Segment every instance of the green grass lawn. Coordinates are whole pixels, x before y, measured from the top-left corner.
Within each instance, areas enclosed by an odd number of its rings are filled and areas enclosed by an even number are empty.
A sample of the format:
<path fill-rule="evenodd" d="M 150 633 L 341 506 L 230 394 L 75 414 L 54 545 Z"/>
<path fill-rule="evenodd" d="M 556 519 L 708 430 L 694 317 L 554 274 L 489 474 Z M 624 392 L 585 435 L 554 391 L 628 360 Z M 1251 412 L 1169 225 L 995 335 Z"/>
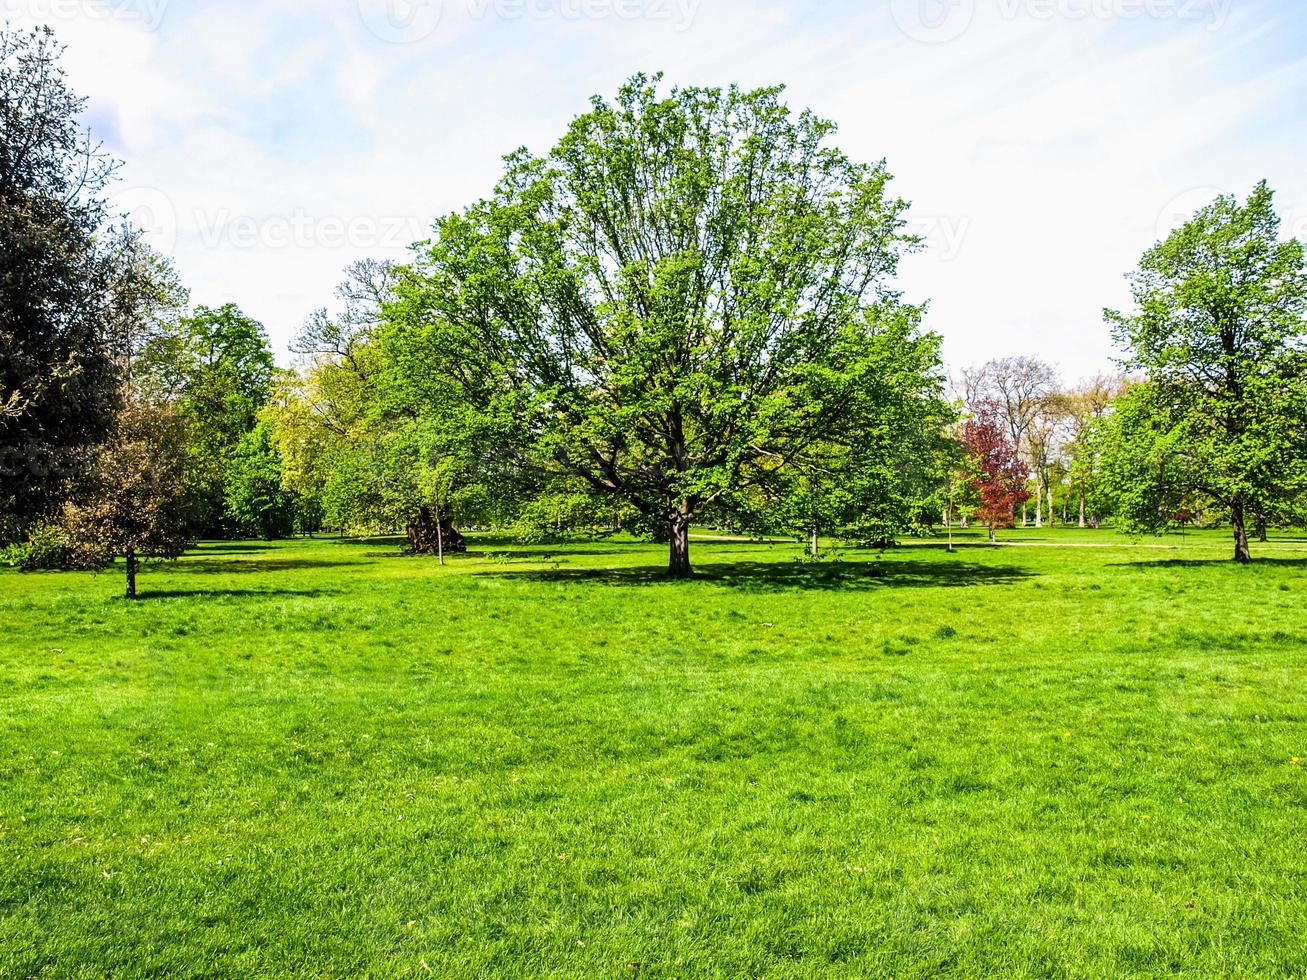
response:
<path fill-rule="evenodd" d="M 140 604 L 121 601 L 121 574 L 0 574 L 0 976 L 721 976 L 1307 976 L 1307 559 L 1307 538 L 1261 545 L 1255 567 L 1233 566 L 1225 534 L 1135 543 L 1107 532 L 1008 532 L 1004 548 L 916 546 L 805 565 L 795 544 L 695 543 L 699 581 L 661 582 L 662 549 L 620 541 L 530 549 L 487 539 L 443 569 L 386 541 L 207 544 L 178 564 L 147 569 Z"/>

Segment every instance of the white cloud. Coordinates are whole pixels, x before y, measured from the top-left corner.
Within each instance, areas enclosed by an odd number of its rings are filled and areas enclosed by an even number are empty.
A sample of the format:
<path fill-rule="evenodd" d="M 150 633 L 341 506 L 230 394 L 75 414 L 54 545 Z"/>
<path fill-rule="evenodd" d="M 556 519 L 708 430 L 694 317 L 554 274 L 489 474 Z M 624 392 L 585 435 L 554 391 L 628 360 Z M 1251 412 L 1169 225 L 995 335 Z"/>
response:
<path fill-rule="evenodd" d="M 543 151 L 594 92 L 609 94 L 634 71 L 663 69 L 676 84 L 790 84 L 790 101 L 838 120 L 841 144 L 858 158 L 887 160 L 933 248 L 904 267 L 904 286 L 913 298 L 928 298 L 954 367 L 1008 352 L 1036 352 L 1078 376 L 1107 366 L 1111 348 L 1100 308 L 1128 301 L 1123 277 L 1174 209 L 1212 188 L 1244 192 L 1263 175 L 1279 188 L 1291 227 L 1302 228 L 1307 196 L 1301 104 L 1307 104 L 1306 28 L 1293 0 L 885 0 L 877 3 L 707 0 L 359 0 L 310 8 L 293 0 L 234 0 L 220 5 L 180 0 L 100 0 L 51 12 L 60 0 L 2 0 L 10 20 L 50 20 L 69 46 L 69 73 L 106 123 L 112 119 L 126 187 L 156 211 L 174 213 L 176 257 L 199 302 L 235 301 L 262 320 L 282 347 L 311 309 L 328 301 L 342 266 L 363 254 L 399 256 L 437 214 L 462 206 L 494 185 L 504 153 L 523 143 Z M 920 11 L 943 15 L 943 42 L 918 41 Z"/>

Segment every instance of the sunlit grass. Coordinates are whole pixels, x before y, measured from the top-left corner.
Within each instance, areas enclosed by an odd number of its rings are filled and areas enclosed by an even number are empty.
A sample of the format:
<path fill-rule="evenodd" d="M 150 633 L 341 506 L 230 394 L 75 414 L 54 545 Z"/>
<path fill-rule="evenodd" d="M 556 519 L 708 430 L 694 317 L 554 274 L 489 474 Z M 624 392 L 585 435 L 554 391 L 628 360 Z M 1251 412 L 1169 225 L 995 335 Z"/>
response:
<path fill-rule="evenodd" d="M 484 539 L 447 567 L 399 556 L 393 541 L 207 545 L 179 564 L 147 570 L 140 604 L 123 603 L 117 575 L 0 573 L 0 976 L 291 975 L 582 976 L 1303 975 L 1307 962 L 1307 539 L 1282 539 L 1260 548 L 1257 566 L 1234 567 L 1224 534 L 1135 542 L 1103 532 L 1008 532 L 1007 547 L 916 545 L 883 554 L 847 551 L 819 564 L 802 563 L 797 544 L 697 543 L 700 581 L 664 583 L 660 548 L 615 541 L 533 548 Z"/>

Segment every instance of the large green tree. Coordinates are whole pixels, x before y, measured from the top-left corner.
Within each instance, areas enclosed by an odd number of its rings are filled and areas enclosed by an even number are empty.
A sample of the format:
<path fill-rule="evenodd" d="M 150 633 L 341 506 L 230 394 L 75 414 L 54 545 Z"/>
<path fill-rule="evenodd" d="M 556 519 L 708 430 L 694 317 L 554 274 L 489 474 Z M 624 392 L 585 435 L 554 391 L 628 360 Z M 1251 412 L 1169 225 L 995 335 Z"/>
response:
<path fill-rule="evenodd" d="M 0 26 L 0 537 L 5 537 L 56 511 L 85 449 L 110 431 L 118 404 L 118 381 L 109 341 L 110 264 L 97 236 L 108 218 L 103 193 L 116 165 L 79 125 L 86 103 L 69 89 L 60 62 L 62 50 L 48 29 L 17 31 Z"/>
<path fill-rule="evenodd" d="M 670 539 L 670 574 L 690 575 L 689 531 L 696 518 L 780 478 L 789 462 L 839 424 L 853 404 L 869 303 L 894 304 L 891 282 L 901 254 L 914 243 L 904 232 L 905 203 L 886 194 L 890 176 L 883 164 L 856 163 L 831 144 L 835 126 L 807 112 L 794 115 L 781 100 L 781 89 L 660 89 L 658 78 L 636 76 L 611 103 L 598 97 L 547 156 L 515 152 L 493 196 L 438 222 L 433 239 L 402 278 L 390 316 L 402 328 L 427 330 L 442 371 L 500 432 L 505 453 L 629 505 L 650 531 Z"/>
<path fill-rule="evenodd" d="M 1234 559 L 1249 562 L 1248 516 L 1268 512 L 1301 495 L 1307 482 L 1307 280 L 1304 270 L 1304 248 L 1298 240 L 1282 240 L 1271 189 L 1263 181 L 1243 203 L 1234 196 L 1221 196 L 1145 254 L 1132 280 L 1136 308 L 1132 313 L 1106 312 L 1120 342 L 1129 352 L 1128 367 L 1145 372 L 1148 379 L 1120 402 L 1102 437 L 1104 476 L 1116 491 L 1121 514 L 1130 526 L 1143 530 L 1159 530 L 1188 510 L 1196 498 L 1228 510 L 1234 537 Z"/>

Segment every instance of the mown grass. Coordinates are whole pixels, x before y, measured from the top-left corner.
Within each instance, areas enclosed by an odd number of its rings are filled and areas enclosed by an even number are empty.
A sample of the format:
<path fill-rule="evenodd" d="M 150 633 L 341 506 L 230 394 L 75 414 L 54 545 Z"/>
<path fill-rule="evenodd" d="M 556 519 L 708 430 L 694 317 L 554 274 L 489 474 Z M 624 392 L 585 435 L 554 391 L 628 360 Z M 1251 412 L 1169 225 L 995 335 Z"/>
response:
<path fill-rule="evenodd" d="M 118 575 L 0 573 L 0 976 L 977 976 L 1299 976 L 1307 974 L 1307 567 L 1307 538 L 1274 541 L 1251 569 L 1233 566 L 1223 534 L 1137 544 L 1104 532 L 1011 532 L 1012 547 L 911 547 L 806 565 L 793 544 L 696 543 L 700 581 L 665 583 L 660 549 L 621 541 L 531 549 L 484 539 L 448 567 L 397 555 L 393 541 L 206 545 L 178 564 L 147 570 L 140 604 L 122 602 Z"/>

